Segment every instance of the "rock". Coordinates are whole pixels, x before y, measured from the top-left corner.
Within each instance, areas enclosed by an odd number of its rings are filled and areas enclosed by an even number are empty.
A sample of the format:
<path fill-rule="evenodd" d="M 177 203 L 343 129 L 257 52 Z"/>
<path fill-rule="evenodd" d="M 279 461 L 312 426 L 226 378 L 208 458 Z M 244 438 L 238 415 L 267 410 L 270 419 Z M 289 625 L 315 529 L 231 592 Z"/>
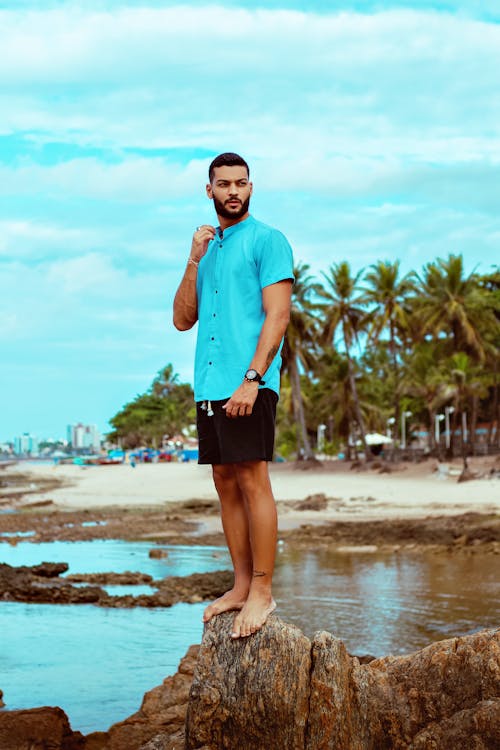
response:
<path fill-rule="evenodd" d="M 3 700 L 3 692 L 4 691 L 0 690 L 0 708 L 1 708 L 5 706 L 5 704 Z"/>
<path fill-rule="evenodd" d="M 465 748 L 491 750 L 500 746 L 500 631 L 488 631 L 435 643 L 413 654 L 399 657 L 390 656 L 361 664 L 357 658 L 349 655 L 342 642 L 327 632 L 317 633 L 312 643 L 297 629 L 272 616 L 260 632 L 248 639 L 234 642 L 230 638 L 233 613 L 216 617 L 206 627 L 191 690 L 186 725 L 186 750 L 219 750 L 224 747 L 245 750 L 263 750 L 270 748 L 313 750 L 437 750 Z"/>
<path fill-rule="evenodd" d="M 263 629 L 248 639 L 232 640 L 230 636 L 234 613 L 227 613 L 214 618 L 206 626 L 191 689 L 186 726 L 186 750 L 194 750 L 205 746 L 207 750 L 237 748 L 241 750 L 254 750 L 268 748 L 299 750 L 304 748 L 308 712 L 311 657 L 311 643 L 298 628 L 284 623 L 273 615 Z"/>
<path fill-rule="evenodd" d="M 153 559 L 158 559 L 167 558 L 168 556 L 168 551 L 160 548 L 153 548 L 148 551 L 148 556 Z"/>
<path fill-rule="evenodd" d="M 180 601 L 199 602 L 217 598 L 231 588 L 233 583 L 233 574 L 229 571 L 215 571 L 183 577 L 171 577 L 158 581 L 139 573 L 109 574 L 81 574 L 71 579 L 95 581 L 102 583 L 124 583 L 129 581 L 135 583 L 150 583 L 159 590 L 153 594 L 116 596 L 111 596 L 99 586 L 89 586 L 77 587 L 72 585 L 70 580 L 58 578 L 59 573 L 68 569 L 67 563 L 43 563 L 37 566 L 28 566 L 14 567 L 0 563 L 0 600 L 46 603 L 91 603 L 102 607 L 127 608 L 139 606 L 146 607 L 169 607 Z"/>
<path fill-rule="evenodd" d="M 318 511 L 325 510 L 328 505 L 328 499 L 324 493 L 317 493 L 319 494 L 314 494 L 307 497 L 302 501 L 297 504 L 297 510 L 303 511 L 308 510 Z"/>
<path fill-rule="evenodd" d="M 460 483 L 473 480 L 478 478 L 478 473 L 470 470 L 471 469 L 466 468 L 460 473 L 458 477 L 457 482 Z"/>
<path fill-rule="evenodd" d="M 85 750 L 85 739 L 81 733 L 72 731 L 67 716 L 59 707 L 44 707 L 27 710 L 5 711 L 0 712 L 0 750 Z"/>
<path fill-rule="evenodd" d="M 126 571 L 122 573 L 107 572 L 101 573 L 79 574 L 73 574 L 66 576 L 65 580 L 73 582 L 86 582 L 104 585 L 129 585 L 148 584 L 153 581 L 152 576 L 144 573 Z"/>

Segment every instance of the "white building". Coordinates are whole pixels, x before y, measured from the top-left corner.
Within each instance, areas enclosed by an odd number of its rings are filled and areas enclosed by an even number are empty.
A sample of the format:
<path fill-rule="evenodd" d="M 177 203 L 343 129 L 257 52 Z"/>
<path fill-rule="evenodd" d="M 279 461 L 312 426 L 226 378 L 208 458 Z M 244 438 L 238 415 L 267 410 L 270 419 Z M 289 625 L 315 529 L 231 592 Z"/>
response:
<path fill-rule="evenodd" d="M 39 451 L 39 442 L 37 437 L 32 435 L 29 433 L 23 433 L 22 435 L 14 438 L 14 453 L 17 455 L 38 455 Z"/>
<path fill-rule="evenodd" d="M 85 425 L 81 423 L 73 425 L 68 425 L 67 430 L 67 437 L 68 443 L 72 446 L 73 450 L 88 450 L 99 451 L 100 447 L 100 434 L 96 425 Z"/>

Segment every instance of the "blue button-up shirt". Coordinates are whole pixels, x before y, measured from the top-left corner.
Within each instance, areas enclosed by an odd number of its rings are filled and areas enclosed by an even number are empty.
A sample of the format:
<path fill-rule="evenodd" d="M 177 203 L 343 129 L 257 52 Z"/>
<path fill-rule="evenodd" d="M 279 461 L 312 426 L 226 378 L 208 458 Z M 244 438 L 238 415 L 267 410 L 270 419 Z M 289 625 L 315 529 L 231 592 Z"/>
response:
<path fill-rule="evenodd" d="M 241 383 L 254 355 L 265 317 L 262 301 L 262 289 L 285 279 L 293 279 L 293 260 L 291 247 L 282 233 L 250 216 L 243 221 L 227 228 L 223 233 L 219 229 L 199 264 L 197 280 L 198 314 L 198 331 L 195 360 L 194 392 L 196 401 L 225 399 L 230 397 Z M 279 393 L 282 340 L 277 354 L 264 375 L 265 386 Z"/>

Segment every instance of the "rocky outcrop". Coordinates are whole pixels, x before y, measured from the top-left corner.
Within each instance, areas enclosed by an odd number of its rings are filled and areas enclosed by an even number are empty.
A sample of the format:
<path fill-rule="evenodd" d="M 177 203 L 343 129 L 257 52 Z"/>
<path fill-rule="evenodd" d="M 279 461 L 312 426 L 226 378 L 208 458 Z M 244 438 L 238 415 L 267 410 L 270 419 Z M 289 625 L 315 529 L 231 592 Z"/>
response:
<path fill-rule="evenodd" d="M 389 656 L 362 664 L 359 659 L 348 654 L 343 643 L 327 632 L 317 633 L 312 642 L 296 628 L 272 616 L 262 631 L 248 639 L 231 640 L 232 612 L 213 619 L 206 628 L 201 646 L 192 646 L 180 664 L 178 672 L 147 693 L 138 712 L 104 732 L 95 732 L 84 737 L 78 732 L 71 732 L 66 715 L 58 708 L 42 708 L 29 711 L 0 711 L 0 750 L 200 750 L 497 750 L 500 746 L 500 631 L 488 631 L 435 643 L 415 653 L 399 657 Z"/>
<path fill-rule="evenodd" d="M 222 615 L 207 625 L 192 685 L 186 725 L 186 750 L 220 750 L 227 747 L 242 750 L 266 750 L 271 747 L 307 750 L 443 750 L 447 748 L 473 748 L 477 750 L 493 750 L 500 746 L 500 631 L 489 631 L 439 642 L 408 656 L 379 658 L 364 665 L 348 654 L 342 642 L 328 633 L 317 633 L 312 643 L 296 629 L 273 616 L 262 631 L 247 640 L 234 641 L 230 638 L 232 615 Z"/>
<path fill-rule="evenodd" d="M 81 733 L 72 731 L 65 713 L 59 708 L 44 707 L 28 710 L 23 710 L 0 712 L 0 750 L 85 750 L 85 739 Z"/>
<path fill-rule="evenodd" d="M 158 590 L 153 594 L 112 596 L 99 586 L 74 586 L 68 578 L 59 578 L 60 574 L 69 570 L 66 563 L 44 563 L 35 566 L 12 567 L 6 564 L 0 564 L 0 600 L 46 603 L 91 603 L 99 606 L 115 608 L 142 607 L 169 607 L 178 602 L 183 601 L 192 603 L 211 600 L 220 596 L 232 586 L 233 574 L 229 571 L 217 571 L 178 577 L 170 577 L 156 582 L 146 575 L 147 582 Z M 143 573 L 130 573 L 123 574 L 108 573 L 74 575 L 71 580 L 99 582 L 103 584 L 132 582 L 137 583 L 145 583 Z"/>

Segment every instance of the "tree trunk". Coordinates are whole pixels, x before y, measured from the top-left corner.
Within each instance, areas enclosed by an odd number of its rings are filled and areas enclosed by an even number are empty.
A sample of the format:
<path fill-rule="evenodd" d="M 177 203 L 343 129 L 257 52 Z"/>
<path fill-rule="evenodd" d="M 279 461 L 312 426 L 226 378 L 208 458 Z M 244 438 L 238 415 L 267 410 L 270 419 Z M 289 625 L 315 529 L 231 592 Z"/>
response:
<path fill-rule="evenodd" d="M 477 455 L 476 454 L 476 434 L 477 426 L 478 404 L 479 399 L 478 399 L 477 395 L 473 395 L 471 400 L 472 402 L 471 416 L 470 433 L 471 451 L 473 456 Z"/>
<path fill-rule="evenodd" d="M 366 433 L 355 382 L 353 367 L 344 325 L 343 332 L 344 342 L 348 366 L 349 380 L 354 407 L 355 417 L 360 431 L 364 454 L 364 461 L 366 462 L 372 459 L 371 451 L 366 442 Z"/>
<path fill-rule="evenodd" d="M 392 359 L 394 383 L 394 416 L 395 420 L 394 425 L 393 439 L 394 441 L 393 445 L 395 446 L 399 439 L 400 408 L 399 391 L 399 370 L 397 361 L 394 328 L 393 323 L 391 319 L 390 328 L 390 347 Z"/>
<path fill-rule="evenodd" d="M 307 431 L 300 382 L 300 375 L 298 369 L 296 354 L 291 354 L 289 362 L 289 368 L 292 396 L 292 400 L 294 416 L 297 429 L 297 459 L 302 458 L 308 460 L 314 459 L 314 456 Z"/>

